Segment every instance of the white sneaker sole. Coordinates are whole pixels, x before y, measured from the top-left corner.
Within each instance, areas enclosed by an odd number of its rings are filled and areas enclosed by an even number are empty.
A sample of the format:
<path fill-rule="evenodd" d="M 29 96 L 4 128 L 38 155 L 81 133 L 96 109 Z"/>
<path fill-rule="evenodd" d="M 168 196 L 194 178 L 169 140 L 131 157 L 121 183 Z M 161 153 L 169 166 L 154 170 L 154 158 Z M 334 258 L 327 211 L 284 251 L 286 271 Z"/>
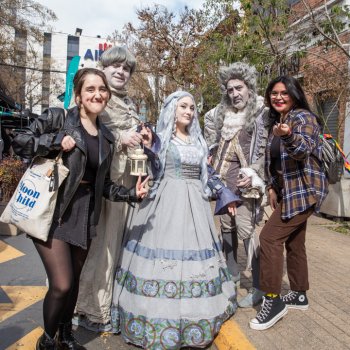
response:
<path fill-rule="evenodd" d="M 309 306 L 310 305 L 292 305 L 292 304 L 290 305 L 286 304 L 287 308 L 289 309 L 293 309 L 305 311 L 308 310 Z"/>
<path fill-rule="evenodd" d="M 282 318 L 287 314 L 288 310 L 287 306 L 285 306 L 285 308 L 278 314 L 272 319 L 269 322 L 261 324 L 257 322 L 259 321 L 255 319 L 253 319 L 249 324 L 251 329 L 258 330 L 265 330 L 273 326 L 276 322 Z M 256 320 L 256 322 L 253 321 Z"/>

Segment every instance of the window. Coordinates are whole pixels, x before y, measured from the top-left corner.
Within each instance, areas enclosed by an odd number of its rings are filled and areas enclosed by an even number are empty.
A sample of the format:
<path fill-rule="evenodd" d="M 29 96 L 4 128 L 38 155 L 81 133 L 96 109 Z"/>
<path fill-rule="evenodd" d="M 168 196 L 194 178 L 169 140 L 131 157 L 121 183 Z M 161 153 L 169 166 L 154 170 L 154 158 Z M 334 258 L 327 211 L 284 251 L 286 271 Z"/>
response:
<path fill-rule="evenodd" d="M 51 58 L 51 54 L 52 34 L 50 33 L 44 33 L 43 54 L 43 64 L 42 87 L 42 99 L 41 106 L 42 110 L 44 110 L 49 107 L 50 87 L 50 80 Z"/>
<path fill-rule="evenodd" d="M 324 123 L 324 133 L 329 133 L 336 139 L 338 139 L 338 123 L 339 111 L 336 99 L 334 98 L 326 98 L 322 99 L 322 93 L 319 93 L 316 97 L 316 102 L 317 110 L 319 115 L 322 119 Z"/>
<path fill-rule="evenodd" d="M 69 65 L 73 57 L 79 55 L 79 37 L 73 36 L 68 36 L 67 56 L 67 67 L 66 69 L 68 70 Z"/>
<path fill-rule="evenodd" d="M 46 57 L 51 57 L 51 50 L 52 34 L 50 33 L 44 33 L 44 39 L 43 52 L 43 56 Z"/>

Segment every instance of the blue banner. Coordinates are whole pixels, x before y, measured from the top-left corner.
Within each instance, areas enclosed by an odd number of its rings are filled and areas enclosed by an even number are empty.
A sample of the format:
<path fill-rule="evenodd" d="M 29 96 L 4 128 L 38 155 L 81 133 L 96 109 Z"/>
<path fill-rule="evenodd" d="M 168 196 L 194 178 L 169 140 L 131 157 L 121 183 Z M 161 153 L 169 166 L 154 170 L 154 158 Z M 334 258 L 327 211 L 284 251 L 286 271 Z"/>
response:
<path fill-rule="evenodd" d="M 80 56 L 74 56 L 71 61 L 69 65 L 66 77 L 66 88 L 64 98 L 64 109 L 68 109 L 70 104 L 73 92 L 73 80 L 75 75 L 79 68 Z"/>

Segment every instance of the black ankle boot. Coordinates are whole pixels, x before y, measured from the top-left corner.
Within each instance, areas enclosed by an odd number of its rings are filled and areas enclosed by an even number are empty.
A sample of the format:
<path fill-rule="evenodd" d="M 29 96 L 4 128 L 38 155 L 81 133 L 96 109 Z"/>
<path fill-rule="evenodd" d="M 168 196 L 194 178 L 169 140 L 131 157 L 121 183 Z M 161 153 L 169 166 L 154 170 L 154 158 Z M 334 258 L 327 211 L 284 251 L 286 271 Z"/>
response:
<path fill-rule="evenodd" d="M 72 330 L 72 324 L 71 322 L 67 322 L 59 325 L 57 341 L 57 345 L 59 350 L 86 350 L 86 348 L 84 347 L 74 338 Z"/>
<path fill-rule="evenodd" d="M 36 346 L 36 350 L 55 350 L 57 349 L 55 340 L 50 337 L 44 332 L 42 336 L 38 339 Z"/>

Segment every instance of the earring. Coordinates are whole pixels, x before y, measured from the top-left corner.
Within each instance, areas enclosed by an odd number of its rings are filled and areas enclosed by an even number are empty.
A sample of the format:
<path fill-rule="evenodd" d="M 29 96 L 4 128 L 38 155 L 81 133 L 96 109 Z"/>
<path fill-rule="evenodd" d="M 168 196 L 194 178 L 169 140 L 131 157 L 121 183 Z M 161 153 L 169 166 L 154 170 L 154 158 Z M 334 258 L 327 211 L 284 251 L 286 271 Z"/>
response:
<path fill-rule="evenodd" d="M 176 125 L 177 119 L 175 116 L 173 127 L 173 137 L 176 137 Z"/>

